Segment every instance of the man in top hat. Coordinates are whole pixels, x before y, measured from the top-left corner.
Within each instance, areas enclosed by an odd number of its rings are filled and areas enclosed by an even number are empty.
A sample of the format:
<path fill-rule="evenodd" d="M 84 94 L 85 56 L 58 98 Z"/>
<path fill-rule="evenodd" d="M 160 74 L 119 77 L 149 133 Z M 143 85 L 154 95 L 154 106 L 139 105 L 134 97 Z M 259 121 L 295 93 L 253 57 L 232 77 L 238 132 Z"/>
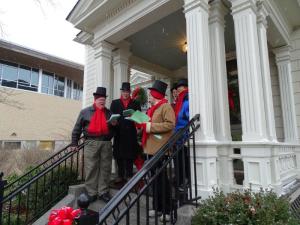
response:
<path fill-rule="evenodd" d="M 143 144 L 144 152 L 150 157 L 156 154 L 161 147 L 168 141 L 172 134 L 175 126 L 175 116 L 174 111 L 172 107 L 165 98 L 165 93 L 167 88 L 167 84 L 161 81 L 156 80 L 151 88 L 149 88 L 150 91 L 149 100 L 151 107 L 148 109 L 147 114 L 150 118 L 150 122 L 145 123 L 143 127 L 142 146 Z M 170 218 L 170 212 L 171 208 L 170 203 L 170 183 L 168 178 L 166 174 L 166 169 L 158 175 L 156 182 L 153 187 L 154 191 L 158 195 L 153 197 L 153 210 L 149 210 L 149 217 L 153 216 L 158 215 L 162 213 L 165 214 L 165 217 L 162 215 L 160 219 L 162 222 L 164 219 L 169 222 Z M 165 184 L 165 188 L 160 187 L 163 184 Z M 159 187 L 156 191 L 156 187 Z M 165 193 L 162 191 L 165 190 Z"/>
<path fill-rule="evenodd" d="M 186 79 L 182 79 L 177 82 L 176 88 L 178 93 L 177 101 L 176 104 L 174 108 L 176 119 L 176 124 L 175 131 L 177 131 L 182 128 L 183 128 L 188 124 L 189 120 L 189 111 L 188 88 L 188 80 Z M 188 148 L 184 145 L 184 150 L 181 155 L 180 153 L 178 156 L 178 160 L 175 160 L 175 166 L 177 170 L 178 168 L 179 174 L 179 190 L 182 191 L 187 188 L 184 186 L 189 182 L 190 174 L 190 160 L 188 156 Z M 182 139 L 177 142 L 178 146 L 182 146 L 186 140 L 187 138 L 188 133 L 187 133 L 183 135 Z M 183 163 L 184 160 L 184 165 Z M 185 170 L 185 175 L 184 173 Z"/>
<path fill-rule="evenodd" d="M 97 87 L 96 91 L 94 94 L 94 101 L 93 105 L 83 109 L 79 114 L 77 121 L 73 129 L 72 136 L 72 141 L 73 151 L 77 147 L 80 136 L 83 133 L 87 143 L 85 147 L 84 167 L 85 173 L 85 187 L 89 197 L 90 202 L 96 201 L 97 197 L 107 203 L 111 198 L 109 191 L 109 184 L 111 172 L 112 154 L 112 147 L 111 140 L 113 136 L 113 129 L 112 124 L 107 123 L 111 115 L 110 110 L 105 107 L 106 97 L 106 88 L 102 87 Z"/>
<path fill-rule="evenodd" d="M 110 109 L 112 113 L 121 115 L 116 126 L 114 139 L 113 144 L 113 155 L 117 163 L 118 171 L 118 177 L 115 183 L 121 185 L 121 186 L 125 184 L 129 178 L 131 178 L 133 174 L 133 162 L 137 155 L 138 150 L 137 131 L 133 122 L 124 118 L 127 116 L 123 116 L 123 111 L 130 109 L 137 110 L 141 110 L 140 104 L 136 101 L 131 98 L 130 93 L 131 95 L 130 82 L 123 82 L 121 89 L 121 94 L 120 98 L 112 101 Z"/>
<path fill-rule="evenodd" d="M 171 87 L 172 100 L 171 107 L 172 105 L 173 109 L 175 109 L 176 101 L 178 96 L 177 87 L 177 83 L 174 83 L 172 89 Z"/>

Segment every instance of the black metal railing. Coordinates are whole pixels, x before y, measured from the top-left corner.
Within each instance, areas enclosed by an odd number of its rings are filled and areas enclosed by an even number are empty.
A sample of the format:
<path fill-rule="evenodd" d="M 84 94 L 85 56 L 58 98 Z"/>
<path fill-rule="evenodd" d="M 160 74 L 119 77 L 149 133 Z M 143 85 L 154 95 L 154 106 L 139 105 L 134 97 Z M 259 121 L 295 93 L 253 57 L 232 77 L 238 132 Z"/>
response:
<path fill-rule="evenodd" d="M 177 218 L 177 208 L 184 204 L 196 204 L 200 197 L 197 192 L 197 176 L 195 152 L 195 133 L 199 128 L 199 115 L 197 115 L 190 120 L 187 126 L 173 134 L 166 144 L 152 157 L 145 163 L 143 167 L 99 212 L 99 225 L 106 224 L 158 224 L 158 219 L 165 224 L 168 221 L 175 225 Z"/>
<path fill-rule="evenodd" d="M 290 208 L 290 209 L 292 213 L 296 218 L 300 220 L 300 195 L 291 203 Z"/>
<path fill-rule="evenodd" d="M 79 182 L 83 181 L 84 174 L 83 170 L 84 166 L 84 147 L 87 143 L 83 141 L 78 147 L 76 151 L 71 150 L 70 145 L 69 145 L 38 165 L 16 180 L 8 184 L 2 179 L 3 175 L 0 178 L 0 225 L 21 225 L 30 224 L 42 215 L 52 206 L 66 195 L 68 190 L 69 185 L 75 184 Z"/>

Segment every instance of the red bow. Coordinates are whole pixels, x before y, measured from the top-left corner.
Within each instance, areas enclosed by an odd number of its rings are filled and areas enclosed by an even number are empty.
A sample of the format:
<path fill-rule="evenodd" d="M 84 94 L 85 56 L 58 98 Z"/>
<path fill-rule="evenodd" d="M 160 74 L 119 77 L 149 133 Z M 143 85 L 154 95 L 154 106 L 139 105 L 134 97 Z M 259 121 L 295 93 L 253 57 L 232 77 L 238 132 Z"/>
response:
<path fill-rule="evenodd" d="M 138 96 L 139 90 L 140 92 L 140 88 L 138 85 L 133 92 L 131 98 L 135 100 L 136 100 L 136 99 Z"/>
<path fill-rule="evenodd" d="M 81 210 L 79 209 L 74 210 L 73 208 L 69 207 L 62 207 L 61 209 L 57 210 L 56 209 L 52 210 L 49 216 L 48 225 L 72 225 L 74 219 L 80 215 Z"/>

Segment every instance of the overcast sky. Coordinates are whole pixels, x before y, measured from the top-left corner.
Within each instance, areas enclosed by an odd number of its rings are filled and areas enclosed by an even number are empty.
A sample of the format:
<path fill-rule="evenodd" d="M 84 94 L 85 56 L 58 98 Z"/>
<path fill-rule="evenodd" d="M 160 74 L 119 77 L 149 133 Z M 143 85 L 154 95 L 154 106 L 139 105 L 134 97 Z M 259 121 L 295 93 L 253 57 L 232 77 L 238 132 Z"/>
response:
<path fill-rule="evenodd" d="M 78 0 L 0 0 L 0 21 L 3 32 L 0 34 L 2 39 L 27 47 L 69 60 L 83 64 L 84 62 L 84 46 L 73 41 L 73 39 L 79 31 L 74 28 L 72 24 L 65 20 L 68 14 L 76 3 Z"/>

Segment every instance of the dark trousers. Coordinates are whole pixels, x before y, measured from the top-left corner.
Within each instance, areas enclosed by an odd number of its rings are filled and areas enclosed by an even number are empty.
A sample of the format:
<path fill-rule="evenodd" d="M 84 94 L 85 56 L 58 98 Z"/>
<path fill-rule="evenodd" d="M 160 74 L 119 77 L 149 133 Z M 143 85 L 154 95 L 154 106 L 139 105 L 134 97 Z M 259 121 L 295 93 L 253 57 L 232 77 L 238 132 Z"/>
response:
<path fill-rule="evenodd" d="M 179 185 L 183 185 L 187 183 L 186 182 L 190 183 L 190 161 L 188 151 L 189 149 L 185 146 L 179 146 L 177 147 L 181 149 L 180 150 L 177 155 L 178 156 L 174 159 L 175 173 L 175 174 L 179 182 L 178 183 Z"/>
<path fill-rule="evenodd" d="M 153 209 L 157 211 L 161 212 L 165 214 L 170 214 L 171 208 L 171 187 L 167 172 L 167 168 L 164 169 L 164 170 L 160 172 L 154 181 L 153 184 L 152 188 L 153 192 Z M 163 164 L 163 162 L 159 162 L 156 168 L 161 168 Z M 151 172 L 153 176 L 158 173 L 155 169 Z"/>
<path fill-rule="evenodd" d="M 125 179 L 129 178 L 133 176 L 133 159 L 116 159 L 118 170 L 118 176 L 121 178 Z"/>

